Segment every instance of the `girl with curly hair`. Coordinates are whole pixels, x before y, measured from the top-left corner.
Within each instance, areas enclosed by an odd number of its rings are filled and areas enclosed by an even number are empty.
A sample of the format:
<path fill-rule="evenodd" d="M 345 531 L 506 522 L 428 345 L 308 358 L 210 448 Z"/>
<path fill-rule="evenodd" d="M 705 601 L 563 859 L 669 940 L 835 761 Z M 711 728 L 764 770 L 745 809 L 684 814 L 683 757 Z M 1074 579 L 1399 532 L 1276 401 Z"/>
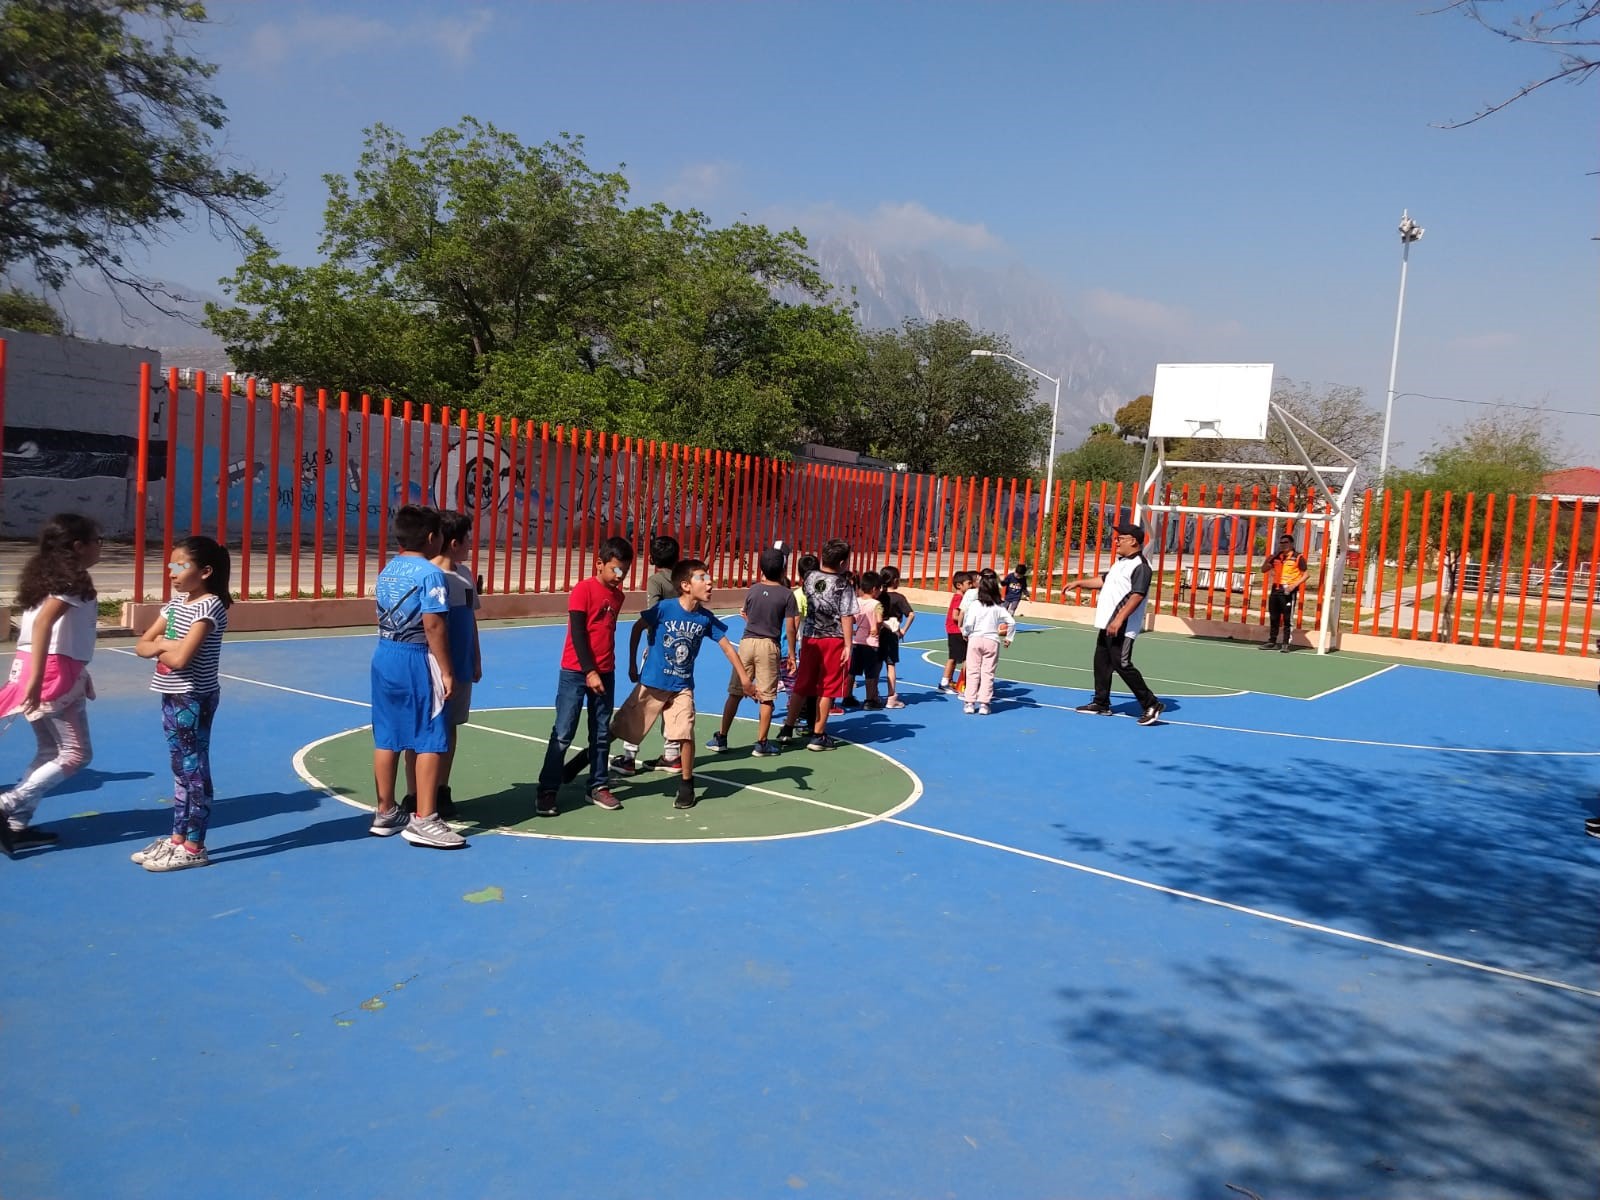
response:
<path fill-rule="evenodd" d="M 94 654 L 98 614 L 95 586 L 88 570 L 101 558 L 102 540 L 97 524 L 80 514 L 64 513 L 50 518 L 41 529 L 37 550 L 23 566 L 16 597 L 23 610 L 18 632 L 17 648 L 7 683 L 0 690 L 0 719 L 19 712 L 31 723 L 38 750 L 19 782 L 0 795 L 0 846 L 9 856 L 16 847 L 52 843 L 58 835 L 29 827 L 41 797 L 89 763 L 92 757 L 86 702 L 94 696 L 88 665 Z"/>

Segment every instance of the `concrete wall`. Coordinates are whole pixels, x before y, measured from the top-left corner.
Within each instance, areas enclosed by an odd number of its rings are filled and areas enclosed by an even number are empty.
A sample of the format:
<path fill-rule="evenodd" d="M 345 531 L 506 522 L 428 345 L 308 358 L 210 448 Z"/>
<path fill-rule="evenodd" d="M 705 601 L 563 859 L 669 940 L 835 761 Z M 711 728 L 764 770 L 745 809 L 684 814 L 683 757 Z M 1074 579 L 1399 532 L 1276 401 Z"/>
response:
<path fill-rule="evenodd" d="M 132 493 L 137 441 L 137 387 L 140 363 L 150 362 L 153 374 L 160 375 L 160 355 L 150 350 L 0 329 L 0 335 L 7 343 L 2 473 L 0 477 L 0 536 L 32 538 L 45 518 L 59 511 L 77 511 L 96 519 L 110 537 L 130 537 L 133 523 Z M 152 439 L 165 452 L 164 408 L 158 401 L 152 407 Z"/>

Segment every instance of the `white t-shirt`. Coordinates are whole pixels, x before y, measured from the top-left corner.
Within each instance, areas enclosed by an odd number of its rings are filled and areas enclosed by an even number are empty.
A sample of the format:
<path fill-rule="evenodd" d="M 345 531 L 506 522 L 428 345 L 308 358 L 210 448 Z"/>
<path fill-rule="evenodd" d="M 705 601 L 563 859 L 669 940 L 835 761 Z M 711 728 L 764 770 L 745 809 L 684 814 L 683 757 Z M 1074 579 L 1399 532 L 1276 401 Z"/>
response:
<path fill-rule="evenodd" d="M 985 638 L 998 639 L 1002 627 L 1015 627 L 1015 619 L 1003 604 L 985 605 L 975 600 L 963 611 L 961 623 L 963 631 L 970 640 Z"/>
<path fill-rule="evenodd" d="M 96 643 L 98 608 L 95 600 L 54 594 L 51 599 L 59 600 L 68 607 L 52 627 L 46 654 L 58 654 L 86 663 L 92 660 Z M 17 646 L 19 650 L 32 648 L 34 624 L 40 605 L 25 611 L 20 619 Z"/>
<path fill-rule="evenodd" d="M 1095 626 L 1098 631 L 1105 629 L 1125 599 L 1133 592 L 1148 596 L 1152 575 L 1151 568 L 1141 553 L 1118 559 L 1104 575 L 1096 606 Z M 1147 605 L 1142 602 L 1127 619 L 1121 631 L 1128 637 L 1135 637 L 1142 629 Z"/>

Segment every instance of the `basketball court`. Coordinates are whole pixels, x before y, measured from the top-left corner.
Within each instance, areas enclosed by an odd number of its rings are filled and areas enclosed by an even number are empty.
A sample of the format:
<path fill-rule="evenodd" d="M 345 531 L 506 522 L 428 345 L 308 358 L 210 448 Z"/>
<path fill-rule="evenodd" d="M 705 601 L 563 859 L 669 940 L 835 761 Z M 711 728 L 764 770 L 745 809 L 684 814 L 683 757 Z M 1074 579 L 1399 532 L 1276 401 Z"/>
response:
<path fill-rule="evenodd" d="M 1600 787 L 1592 689 L 1147 634 L 1136 659 L 1169 707 L 1159 726 L 1071 712 L 1088 694 L 1089 632 L 1026 619 L 992 716 L 975 717 L 935 690 L 943 652 L 931 641 L 903 655 L 905 710 L 837 717 L 843 750 L 752 759 L 753 723 L 736 723 L 727 754 L 700 753 L 701 804 L 679 813 L 659 772 L 617 783 L 623 811 L 602 813 L 569 787 L 555 819 L 531 818 L 561 643 L 560 625 L 488 625 L 473 725 L 465 731 L 455 790 L 470 847 L 446 854 L 367 836 L 370 757 L 364 726 L 371 633 L 229 639 L 214 751 L 218 793 L 207 870 L 153 876 L 127 856 L 168 827 L 166 758 L 146 664 L 106 641 L 95 659 L 94 764 L 40 807 L 61 843 L 0 862 L 9 969 L 0 985 L 5 1097 L 0 1193 L 22 1197 L 544 1196 L 1127 1197 L 1510 1197 L 1591 1195 L 1600 1172 L 1599 853 L 1581 829 Z M 708 650 L 698 671 L 702 743 L 725 696 L 726 663 Z M 0 774 L 14 775 L 33 751 L 23 729 L 0 741 Z M 941 631 L 941 613 L 924 613 L 911 638 Z"/>

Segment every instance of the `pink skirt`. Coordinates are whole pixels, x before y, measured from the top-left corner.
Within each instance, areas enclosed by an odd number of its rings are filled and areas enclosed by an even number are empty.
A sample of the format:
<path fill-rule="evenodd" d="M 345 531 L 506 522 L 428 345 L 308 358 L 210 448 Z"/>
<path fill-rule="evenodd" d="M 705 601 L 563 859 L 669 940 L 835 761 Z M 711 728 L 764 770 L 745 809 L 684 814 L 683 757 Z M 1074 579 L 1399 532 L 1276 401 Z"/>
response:
<path fill-rule="evenodd" d="M 85 677 L 87 663 L 61 654 L 47 654 L 41 693 L 41 704 L 47 706 L 64 699 L 69 703 L 86 694 L 87 681 Z M 0 687 L 0 717 L 8 716 L 21 710 L 31 669 L 31 652 L 19 650 L 16 654 L 6 684 Z"/>

